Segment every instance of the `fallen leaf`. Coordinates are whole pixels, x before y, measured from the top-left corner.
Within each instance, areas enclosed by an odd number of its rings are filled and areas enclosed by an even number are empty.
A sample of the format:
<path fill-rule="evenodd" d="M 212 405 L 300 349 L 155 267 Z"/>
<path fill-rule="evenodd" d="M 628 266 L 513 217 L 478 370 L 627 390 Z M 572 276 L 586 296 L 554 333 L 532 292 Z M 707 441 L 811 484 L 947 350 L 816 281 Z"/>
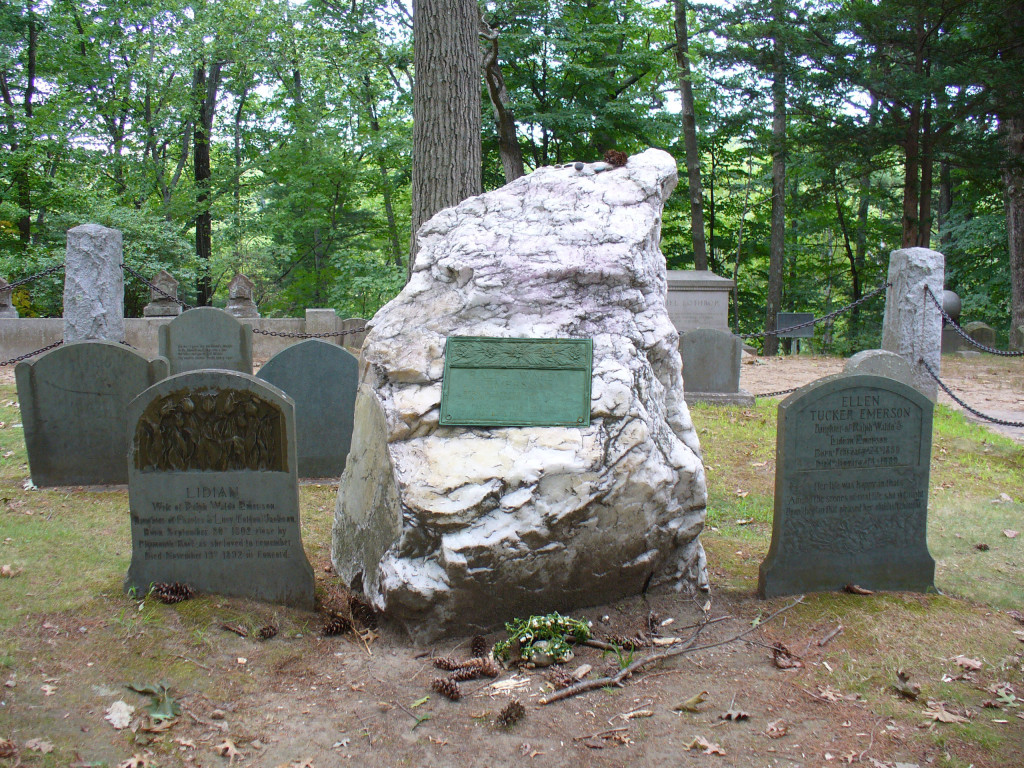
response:
<path fill-rule="evenodd" d="M 5 758 L 14 757 L 18 751 L 13 740 L 4 738 L 0 738 L 0 758 Z"/>
<path fill-rule="evenodd" d="M 54 745 L 51 743 L 42 739 L 34 738 L 25 742 L 24 747 L 29 750 L 46 754 L 50 753 L 54 751 Z"/>
<path fill-rule="evenodd" d="M 1011 539 L 1015 538 L 1019 535 L 1018 531 L 1010 529 L 1004 529 L 1002 532 L 1006 537 Z"/>
<path fill-rule="evenodd" d="M 794 655 L 787 646 L 780 642 L 776 642 L 771 648 L 773 656 L 773 662 L 776 667 L 780 669 L 798 669 L 804 666 L 797 656 Z"/>
<path fill-rule="evenodd" d="M 714 755 L 726 755 L 725 751 L 717 743 L 713 743 L 700 736 L 695 736 L 687 745 L 687 749 L 692 750 L 697 750 L 701 751 L 705 754 Z"/>
<path fill-rule="evenodd" d="M 979 543 L 975 545 L 975 549 L 979 551 L 985 552 L 990 550 L 990 546 L 986 543 Z"/>
<path fill-rule="evenodd" d="M 1014 610 L 1010 610 L 1006 612 L 1010 617 L 1014 619 L 1019 623 L 1024 624 L 1024 613 Z"/>
<path fill-rule="evenodd" d="M 749 491 L 737 488 L 735 492 L 735 495 L 742 498 L 746 497 L 749 493 Z"/>
<path fill-rule="evenodd" d="M 855 584 L 850 583 L 845 586 L 844 589 L 846 592 L 857 595 L 871 595 L 875 593 L 873 591 L 859 586 Z"/>
<path fill-rule="evenodd" d="M 950 712 L 945 709 L 944 702 L 928 701 L 928 708 L 921 713 L 931 720 L 936 722 L 951 723 L 967 723 L 968 719 L 959 715 Z"/>
<path fill-rule="evenodd" d="M 708 692 L 706 691 L 702 691 L 698 693 L 672 707 L 672 710 L 676 711 L 699 712 L 698 705 L 704 702 Z"/>
<path fill-rule="evenodd" d="M 892 687 L 901 695 L 912 700 L 916 699 L 920 695 L 920 684 L 910 682 L 910 677 L 905 671 L 896 671 L 897 681 Z"/>
<path fill-rule="evenodd" d="M 122 700 L 118 700 L 111 704 L 106 710 L 105 719 L 108 720 L 115 729 L 120 730 L 125 728 L 131 723 L 131 717 L 135 710 L 133 706 L 128 704 Z"/>
<path fill-rule="evenodd" d="M 956 664 L 966 670 L 974 671 L 982 669 L 982 662 L 962 655 L 955 658 L 954 660 Z"/>
<path fill-rule="evenodd" d="M 8 564 L 3 564 L 5 565 L 0 566 L 0 577 L 9 578 L 13 578 L 19 575 L 22 571 L 22 569 L 14 569 L 12 565 Z"/>
<path fill-rule="evenodd" d="M 186 748 L 195 749 L 196 745 L 194 741 L 190 739 L 176 738 L 174 740 L 180 747 L 184 749 Z"/>
<path fill-rule="evenodd" d="M 244 754 L 237 748 L 236 744 L 229 739 L 225 739 L 222 743 L 214 746 L 214 749 L 220 756 L 229 758 L 229 764 L 233 764 L 235 757 L 240 757 Z"/>
<path fill-rule="evenodd" d="M 120 763 L 118 763 L 117 768 L 147 768 L 152 765 L 149 757 L 143 754 L 134 754 L 133 756 Z"/>
<path fill-rule="evenodd" d="M 426 703 L 430 700 L 430 696 L 428 695 L 417 700 L 409 706 L 414 709 Z"/>
<path fill-rule="evenodd" d="M 45 684 L 40 687 L 45 696 L 51 696 L 55 694 L 57 689 L 54 685 Z"/>
<path fill-rule="evenodd" d="M 445 739 L 440 738 L 428 735 L 428 741 L 437 745 L 440 746 L 448 745 L 449 742 Z"/>
<path fill-rule="evenodd" d="M 719 715 L 719 719 L 736 721 L 749 719 L 749 714 L 741 710 L 729 709 L 724 713 Z"/>
<path fill-rule="evenodd" d="M 786 723 L 782 719 L 769 723 L 764 733 L 770 738 L 775 739 L 781 738 L 787 734 L 788 730 Z"/>

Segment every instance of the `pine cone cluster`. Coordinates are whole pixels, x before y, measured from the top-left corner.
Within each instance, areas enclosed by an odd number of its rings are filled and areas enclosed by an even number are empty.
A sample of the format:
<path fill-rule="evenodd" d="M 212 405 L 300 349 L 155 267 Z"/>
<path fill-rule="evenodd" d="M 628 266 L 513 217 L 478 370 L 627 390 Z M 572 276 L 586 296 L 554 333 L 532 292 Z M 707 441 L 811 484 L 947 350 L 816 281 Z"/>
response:
<path fill-rule="evenodd" d="M 375 629 L 378 627 L 378 621 L 376 613 L 371 605 L 355 595 L 351 595 L 349 603 L 350 614 L 353 620 L 366 628 Z"/>
<path fill-rule="evenodd" d="M 553 685 L 556 690 L 568 687 L 576 681 L 571 674 L 561 667 L 553 666 L 545 678 Z"/>
<path fill-rule="evenodd" d="M 325 618 L 320 634 L 324 637 L 338 636 L 348 633 L 352 628 L 351 622 L 344 618 L 339 616 L 330 616 Z"/>
<path fill-rule="evenodd" d="M 480 635 L 477 635 L 473 637 L 471 644 L 471 653 L 474 658 L 487 658 L 489 655 L 490 649 L 489 645 L 484 637 Z"/>
<path fill-rule="evenodd" d="M 463 660 L 460 660 L 453 657 L 438 657 L 433 659 L 434 666 L 439 669 L 450 671 L 458 670 L 463 664 Z"/>
<path fill-rule="evenodd" d="M 153 584 L 151 592 L 157 599 L 166 604 L 174 604 L 192 598 L 196 593 L 194 589 L 187 584 L 176 582 L 169 583 L 163 582 L 158 582 Z"/>
<path fill-rule="evenodd" d="M 461 691 L 457 682 L 451 679 L 439 678 L 435 678 L 431 684 L 431 689 L 453 701 L 458 701 L 461 697 Z"/>
<path fill-rule="evenodd" d="M 270 623 L 260 627 L 256 633 L 256 638 L 262 641 L 268 640 L 276 636 L 278 632 L 277 626 L 272 623 Z"/>
<path fill-rule="evenodd" d="M 509 727 L 522 719 L 526 711 L 524 705 L 517 699 L 512 699 L 499 713 L 496 718 L 497 725 L 504 727 Z"/>
<path fill-rule="evenodd" d="M 482 658 L 456 659 L 452 657 L 439 657 L 434 659 L 434 666 L 440 669 L 453 672 L 452 679 L 463 680 L 468 680 L 480 677 L 497 677 L 501 672 L 496 662 L 489 658 Z"/>

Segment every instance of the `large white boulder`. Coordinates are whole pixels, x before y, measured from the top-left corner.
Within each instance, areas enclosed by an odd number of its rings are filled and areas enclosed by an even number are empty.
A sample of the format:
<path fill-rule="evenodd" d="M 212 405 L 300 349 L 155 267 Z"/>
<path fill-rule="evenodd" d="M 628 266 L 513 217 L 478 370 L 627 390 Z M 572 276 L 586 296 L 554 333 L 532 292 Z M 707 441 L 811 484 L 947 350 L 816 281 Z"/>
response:
<path fill-rule="evenodd" d="M 338 490 L 331 557 L 337 572 L 421 642 L 452 631 L 471 632 L 519 616 L 604 603 L 667 582 L 686 590 L 707 589 L 704 553 L 698 537 L 705 519 L 706 487 L 698 440 L 684 400 L 678 337 L 666 311 L 666 266 L 659 248 L 662 207 L 677 181 L 676 162 L 664 151 L 647 150 L 616 170 L 595 165 L 543 168 L 500 189 L 469 199 L 436 215 L 421 228 L 415 273 L 401 294 L 377 313 L 363 347 L 363 374 L 357 398 L 352 448 Z M 438 426 L 447 336 L 591 338 L 594 344 L 590 427 L 475 428 Z"/>

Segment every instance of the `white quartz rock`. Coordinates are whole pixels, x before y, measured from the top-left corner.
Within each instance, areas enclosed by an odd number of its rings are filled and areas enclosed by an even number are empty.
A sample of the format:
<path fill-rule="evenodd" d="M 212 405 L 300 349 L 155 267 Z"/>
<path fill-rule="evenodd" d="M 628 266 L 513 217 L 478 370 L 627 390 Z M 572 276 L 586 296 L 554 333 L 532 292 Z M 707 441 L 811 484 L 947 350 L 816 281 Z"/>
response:
<path fill-rule="evenodd" d="M 337 572 L 418 640 L 494 626 L 513 617 L 604 603 L 665 582 L 688 591 L 707 588 L 705 557 L 698 538 L 705 517 L 706 487 L 699 443 L 683 398 L 678 336 L 666 312 L 666 267 L 659 247 L 662 206 L 677 182 L 675 161 L 666 152 L 651 150 L 631 158 L 625 167 L 584 175 L 572 168 L 543 168 L 504 187 L 438 213 L 420 229 L 415 273 L 401 294 L 377 313 L 363 347 L 364 374 L 357 399 L 353 444 L 339 488 L 331 556 Z M 455 336 L 593 339 L 591 422 L 589 427 L 468 428 L 438 427 L 445 338 Z"/>

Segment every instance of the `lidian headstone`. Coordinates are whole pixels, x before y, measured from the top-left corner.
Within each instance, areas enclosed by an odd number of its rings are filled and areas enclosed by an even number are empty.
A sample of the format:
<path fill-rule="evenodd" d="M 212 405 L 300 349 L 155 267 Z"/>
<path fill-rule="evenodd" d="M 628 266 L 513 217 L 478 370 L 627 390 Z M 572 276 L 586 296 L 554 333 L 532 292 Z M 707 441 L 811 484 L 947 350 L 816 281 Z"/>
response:
<path fill-rule="evenodd" d="M 67 230 L 63 303 L 64 341 L 101 340 L 120 342 L 125 340 L 123 273 L 121 267 L 123 255 L 122 236 L 120 231 L 93 224 L 86 224 Z"/>
<path fill-rule="evenodd" d="M 721 404 L 754 405 L 754 399 L 750 393 L 740 389 L 739 383 L 743 344 L 741 339 L 730 332 L 716 329 L 696 329 L 683 334 L 680 341 L 683 368 L 684 396 L 687 403 L 702 402 Z"/>
<path fill-rule="evenodd" d="M 179 283 L 167 270 L 160 270 L 151 281 L 150 302 L 143 309 L 143 316 L 148 317 L 176 316 L 182 313 L 182 306 L 176 301 Z"/>
<path fill-rule="evenodd" d="M 242 273 L 237 273 L 230 282 L 228 288 L 228 302 L 226 311 L 235 317 L 252 318 L 260 317 L 257 307 L 252 298 L 255 284 L 252 280 Z"/>
<path fill-rule="evenodd" d="M 354 356 L 339 346 L 317 339 L 308 339 L 283 349 L 261 367 L 258 377 L 276 386 L 288 394 L 294 400 L 299 472 L 300 477 L 340 478 L 351 443 L 355 400 L 358 383 L 358 362 Z"/>
<path fill-rule="evenodd" d="M 19 318 L 18 310 L 12 305 L 12 294 L 13 290 L 7 280 L 0 276 L 0 319 L 7 318 Z"/>
<path fill-rule="evenodd" d="M 926 528 L 933 403 L 915 388 L 881 375 L 841 374 L 821 379 L 798 390 L 779 405 L 773 533 L 769 552 L 761 565 L 758 592 L 762 598 L 813 591 L 837 590 L 851 583 L 872 590 L 903 590 L 924 592 L 933 587 L 934 561 L 927 549 Z"/>
<path fill-rule="evenodd" d="M 223 310 L 210 307 L 198 307 L 183 313 L 169 323 L 159 327 L 159 353 L 169 360 L 171 375 L 194 370 L 213 369 L 229 370 L 252 374 L 252 329 L 250 325 L 241 323 Z"/>
<path fill-rule="evenodd" d="M 856 353 L 847 360 L 844 367 L 844 373 L 873 374 L 895 379 L 909 386 L 913 386 L 913 370 L 908 362 L 901 356 L 895 353 L 877 349 L 872 349 Z"/>
<path fill-rule="evenodd" d="M 284 392 L 250 375 L 224 371 L 199 371 L 173 376 L 146 390 L 129 405 L 130 442 L 128 456 L 132 557 L 124 588 L 145 593 L 153 582 L 181 582 L 200 591 L 251 598 L 309 608 L 313 607 L 315 579 L 301 542 L 295 442 L 294 403 Z"/>
<path fill-rule="evenodd" d="M 139 393 L 168 375 L 168 362 L 163 358 L 149 359 L 123 345 L 104 341 L 84 341 L 67 344 L 45 353 L 35 360 L 18 363 L 15 371 L 18 395 L 32 481 L 37 486 L 124 484 L 128 479 L 125 457 L 127 453 L 127 406 Z"/>

